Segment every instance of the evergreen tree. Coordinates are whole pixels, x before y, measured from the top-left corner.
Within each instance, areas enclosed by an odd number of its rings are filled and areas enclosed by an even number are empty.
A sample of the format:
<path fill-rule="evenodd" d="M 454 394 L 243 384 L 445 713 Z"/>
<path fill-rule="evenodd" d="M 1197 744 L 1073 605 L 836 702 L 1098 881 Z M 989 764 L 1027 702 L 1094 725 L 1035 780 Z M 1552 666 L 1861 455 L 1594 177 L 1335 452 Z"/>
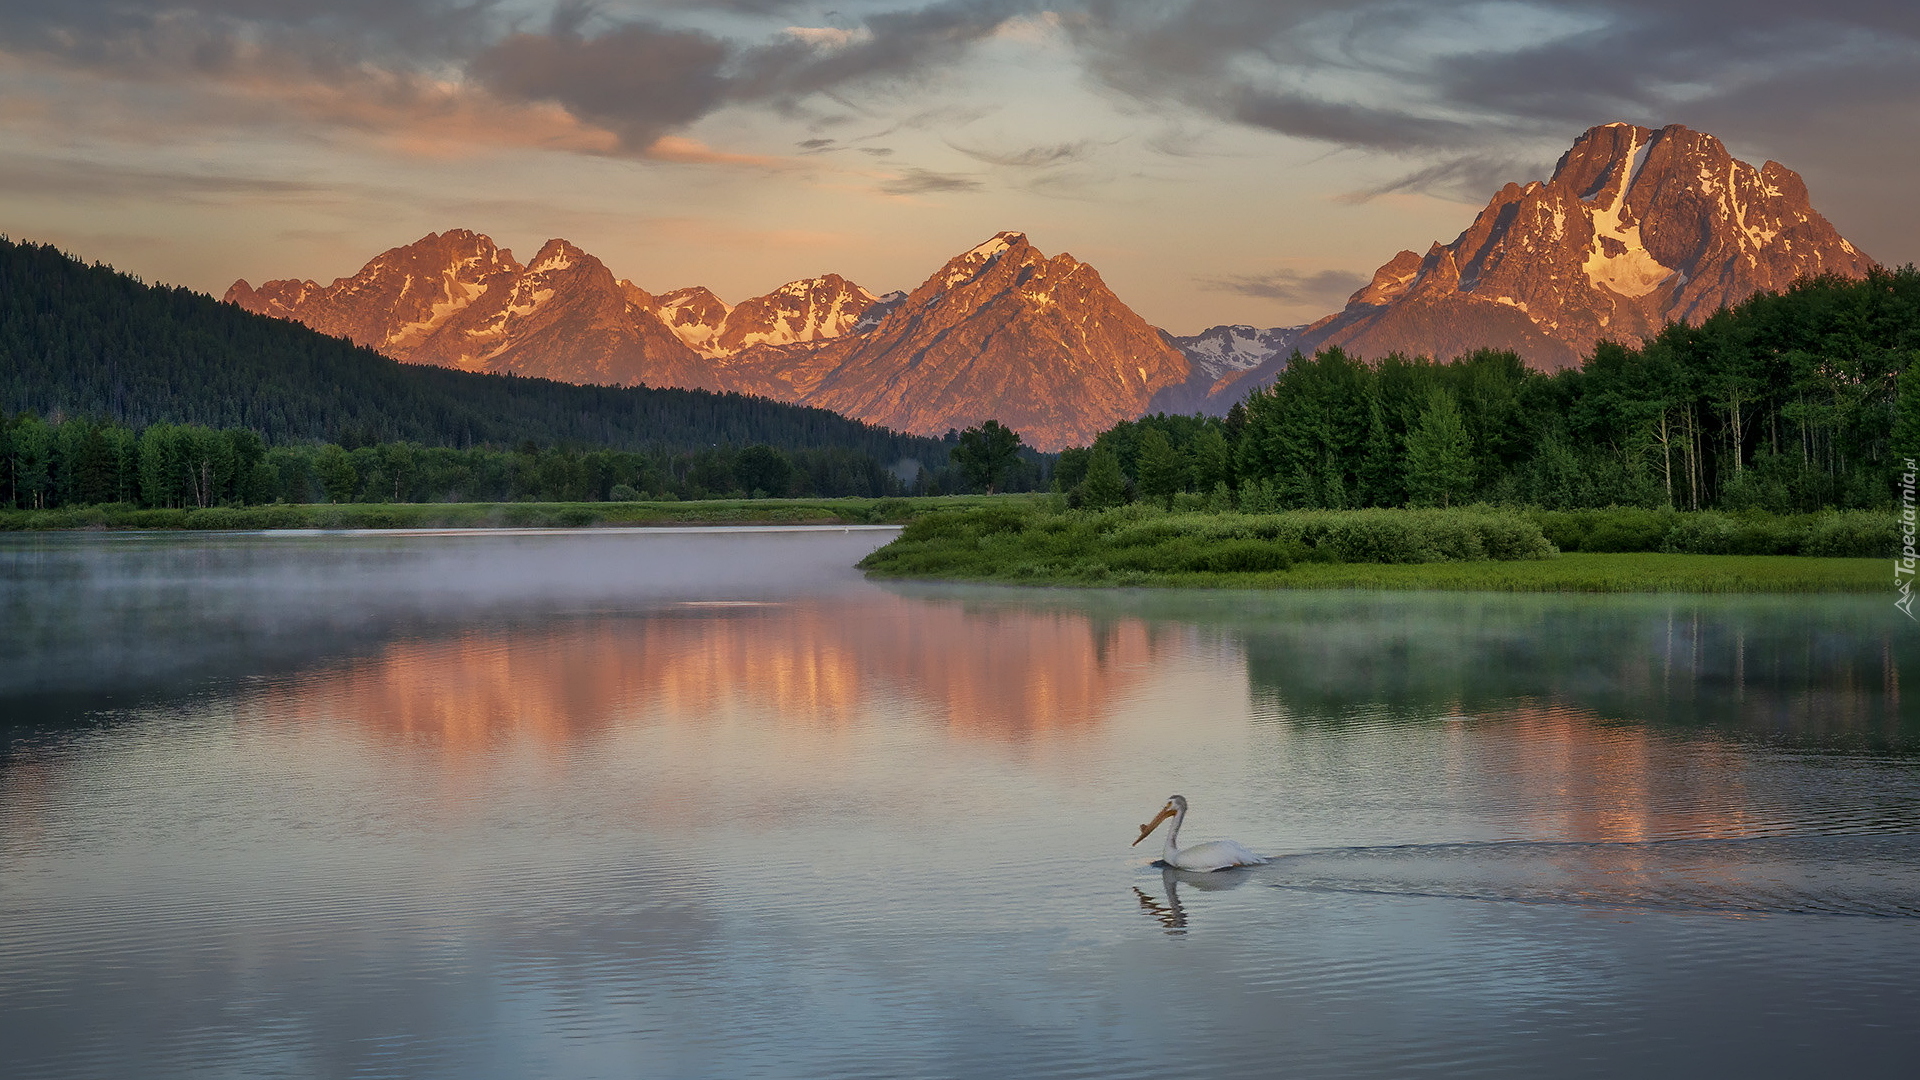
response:
<path fill-rule="evenodd" d="M 1056 492 L 1065 493 L 1071 491 L 1085 479 L 1091 461 L 1092 451 L 1088 447 L 1067 448 L 1061 452 L 1055 463 L 1052 486 Z"/>
<path fill-rule="evenodd" d="M 1901 466 L 1906 458 L 1920 459 L 1920 354 L 1916 354 L 1909 360 L 1907 368 L 1898 383 L 1896 422 L 1891 438 L 1894 455 L 1901 460 L 1894 463 Z"/>
<path fill-rule="evenodd" d="M 1191 444 L 1191 453 L 1194 490 L 1211 493 L 1216 487 L 1224 485 L 1230 488 L 1234 479 L 1232 471 L 1232 452 L 1220 423 L 1209 423 L 1194 438 Z"/>
<path fill-rule="evenodd" d="M 991 493 L 1019 461 L 1020 437 L 1018 433 L 991 419 L 978 427 L 968 429 L 959 435 L 958 442 L 951 452 L 952 459 L 961 469 L 968 483 Z"/>
<path fill-rule="evenodd" d="M 1105 509 L 1126 504 L 1129 500 L 1126 478 L 1120 467 L 1117 455 L 1106 449 L 1097 447 L 1092 453 L 1085 478 L 1079 487 L 1078 505 L 1090 509 Z"/>
<path fill-rule="evenodd" d="M 12 451 L 14 482 L 19 503 L 25 508 L 40 509 L 47 507 L 54 493 L 52 469 L 55 449 L 54 433 L 50 427 L 36 416 L 27 415 L 13 426 Z"/>
<path fill-rule="evenodd" d="M 785 455 L 776 449 L 765 445 L 753 445 L 740 452 L 734 466 L 734 473 L 742 488 L 758 497 L 784 497 L 789 493 L 793 472 L 792 464 Z"/>
<path fill-rule="evenodd" d="M 359 485 L 359 474 L 347 452 L 335 444 L 328 444 L 322 447 L 314 462 L 314 474 L 330 503 L 345 503 L 352 502 Z"/>
<path fill-rule="evenodd" d="M 1271 481 L 1263 478 L 1259 479 L 1248 477 L 1243 480 L 1238 499 L 1240 512 L 1251 514 L 1265 514 L 1278 512 L 1286 508 Z"/>
<path fill-rule="evenodd" d="M 1138 487 L 1141 498 L 1171 509 L 1174 496 L 1186 488 L 1189 468 L 1183 456 L 1176 450 L 1163 432 L 1156 428 L 1150 428 L 1141 436 L 1138 464 Z"/>
<path fill-rule="evenodd" d="M 1415 504 L 1446 507 L 1470 494 L 1473 478 L 1472 442 L 1453 395 L 1444 389 L 1434 388 L 1417 426 L 1407 439 L 1407 486 Z"/>

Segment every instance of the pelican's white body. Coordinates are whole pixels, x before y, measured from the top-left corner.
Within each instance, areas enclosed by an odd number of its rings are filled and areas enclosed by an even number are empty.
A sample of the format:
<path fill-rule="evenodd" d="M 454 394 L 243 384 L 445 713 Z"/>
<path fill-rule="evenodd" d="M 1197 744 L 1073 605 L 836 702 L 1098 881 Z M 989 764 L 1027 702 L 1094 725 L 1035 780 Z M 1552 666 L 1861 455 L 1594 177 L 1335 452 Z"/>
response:
<path fill-rule="evenodd" d="M 1220 870 L 1232 867 L 1263 864 L 1269 861 L 1233 840 L 1219 840 L 1202 843 L 1183 848 L 1178 845 L 1178 833 L 1184 821 L 1188 806 L 1183 796 L 1171 796 L 1158 821 L 1171 815 L 1163 846 L 1162 861 L 1169 866 L 1182 870 L 1204 872 Z"/>

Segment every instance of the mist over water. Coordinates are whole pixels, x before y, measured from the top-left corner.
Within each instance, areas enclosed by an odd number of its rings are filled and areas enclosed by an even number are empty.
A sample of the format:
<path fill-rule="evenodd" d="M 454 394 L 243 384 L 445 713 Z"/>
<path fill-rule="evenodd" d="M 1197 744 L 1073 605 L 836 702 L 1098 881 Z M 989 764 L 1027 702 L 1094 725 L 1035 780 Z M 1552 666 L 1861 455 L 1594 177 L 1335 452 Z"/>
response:
<path fill-rule="evenodd" d="M 1583 597 L 1032 590 L 867 583 L 850 565 L 891 534 L 833 529 L 415 535 L 0 537 L 0 1042 L 8 1077 L 232 1075 L 359 1076 L 1524 1076 L 1904 1074 L 1920 991 L 1920 711 L 1909 702 L 1920 638 L 1878 598 Z M 1135 828 L 1176 790 L 1194 804 L 1182 841 L 1229 836 L 1277 858 L 1267 866 L 1206 876 L 1161 870 Z"/>

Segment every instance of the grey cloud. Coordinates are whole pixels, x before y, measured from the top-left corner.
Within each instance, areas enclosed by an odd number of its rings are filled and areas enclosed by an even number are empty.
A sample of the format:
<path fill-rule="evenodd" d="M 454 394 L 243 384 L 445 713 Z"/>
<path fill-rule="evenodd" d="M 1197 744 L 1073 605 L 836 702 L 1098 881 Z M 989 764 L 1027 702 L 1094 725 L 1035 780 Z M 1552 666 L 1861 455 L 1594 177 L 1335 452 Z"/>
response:
<path fill-rule="evenodd" d="M 370 58 L 404 65 L 465 56 L 496 32 L 498 0 L 331 0 L 323 4 L 274 3 L 269 0 L 11 0 L 0 7 L 0 39 L 6 51 L 41 54 L 80 66 L 112 69 L 116 74 L 155 77 L 224 70 L 247 58 L 264 58 L 314 71 L 343 70 Z"/>
<path fill-rule="evenodd" d="M 109 165 L 94 161 L 7 156 L 0 158 L 0 192 L 43 197 L 102 196 L 116 198 L 133 196 L 183 201 L 217 201 L 226 196 L 305 198 L 338 192 L 334 187 L 303 181 Z"/>
<path fill-rule="evenodd" d="M 667 8 L 686 9 L 700 11 L 716 9 L 752 15 L 766 15 L 779 14 L 803 6 L 814 7 L 810 0 L 660 0 L 657 6 Z"/>
<path fill-rule="evenodd" d="M 995 151 L 965 147 L 948 141 L 947 146 L 961 153 L 985 163 L 1009 167 L 1035 169 L 1053 167 L 1082 160 L 1091 152 L 1095 144 L 1090 139 L 1071 142 L 1038 146 L 1009 151 Z"/>
<path fill-rule="evenodd" d="M 0 52 L 36 54 L 126 80 L 177 81 L 288 77 L 315 78 L 404 104 L 452 68 L 505 102 L 555 102 L 578 119 L 613 132 L 633 152 L 731 102 L 790 110 L 802 98 L 868 80 L 907 80 L 922 77 L 930 66 L 957 59 L 1012 15 L 1036 8 L 1034 0 L 955 0 L 880 10 L 860 17 L 847 44 L 830 48 L 793 37 L 755 48 L 711 34 L 623 16 L 587 0 L 560 0 L 543 27 L 527 28 L 523 9 L 497 0 L 350 0 L 302 5 L 265 0 L 15 0 L 0 6 Z M 721 7 L 747 15 L 772 15 L 795 5 L 768 0 L 732 0 L 718 4 L 652 3 L 656 10 Z"/>
<path fill-rule="evenodd" d="M 839 48 L 823 49 L 802 40 L 792 40 L 747 51 L 742 55 L 734 78 L 733 95 L 744 100 L 777 100 L 799 98 L 852 83 L 877 78 L 916 78 L 932 65 L 957 59 L 971 46 L 991 35 L 1008 18 L 1040 8 L 1036 0 L 948 0 L 916 9 L 879 12 L 860 20 L 864 35 Z"/>
<path fill-rule="evenodd" d="M 1481 135 L 1473 125 L 1451 120 L 1425 118 L 1402 110 L 1323 100 L 1307 95 L 1238 87 L 1223 96 L 1227 118 L 1288 135 L 1367 148 L 1397 151 L 1475 141 Z"/>
<path fill-rule="evenodd" d="M 763 105 L 792 112 L 801 99 L 868 81 L 909 80 L 922 77 L 931 66 L 957 59 L 1014 15 L 1036 9 L 1036 0 L 949 0 L 917 8 L 882 11 L 865 16 L 845 43 L 829 47 L 795 37 L 748 49 L 706 34 L 639 21 L 607 22 L 595 9 L 569 5 L 558 9 L 546 33 L 517 32 L 474 58 L 468 70 L 494 91 L 513 100 L 558 102 L 579 118 L 619 133 L 629 148 L 642 149 L 659 137 L 728 104 Z M 589 22 L 604 28 L 592 36 L 581 32 Z"/>
<path fill-rule="evenodd" d="M 1385 0 L 1090 0 L 1085 17 L 1068 23 L 1096 79 L 1128 94 L 1291 135 L 1365 149 L 1415 153 L 1508 143 L 1615 119 L 1657 122 L 1701 101 L 1744 97 L 1753 88 L 1814 70 L 1825 74 L 1822 96 L 1850 99 L 1868 70 L 1903 69 L 1902 94 L 1920 97 L 1920 6 L 1886 0 L 1836 0 L 1813 7 L 1797 0 L 1698 0 L 1680 5 L 1658 0 L 1534 0 L 1503 6 L 1499 23 L 1470 24 L 1486 17 L 1487 5 L 1468 0 L 1408 4 Z M 1451 56 L 1433 52 L 1448 18 L 1456 19 Z M 1514 28 L 1527 21 L 1559 30 L 1528 35 Z"/>
<path fill-rule="evenodd" d="M 979 190 L 985 186 L 979 179 L 961 174 L 946 174 L 919 168 L 908 168 L 897 177 L 879 184 L 879 190 L 888 194 L 903 195 L 945 192 L 966 192 Z"/>
<path fill-rule="evenodd" d="M 1474 155 L 1450 159 L 1413 171 L 1385 184 L 1342 196 L 1341 202 L 1363 203 L 1384 195 L 1402 193 L 1420 193 L 1474 205 L 1484 204 L 1489 193 L 1508 183 L 1544 178 L 1548 170 L 1544 166 L 1523 164 L 1513 157 Z"/>
<path fill-rule="evenodd" d="M 1198 280 L 1202 288 L 1292 304 L 1338 304 L 1367 282 L 1367 276 L 1345 271 L 1326 270 L 1311 274 L 1284 269 L 1263 274 L 1236 275 Z"/>
<path fill-rule="evenodd" d="M 473 59 L 468 71 L 496 94 L 511 101 L 555 101 L 577 117 L 617 132 L 630 149 L 644 149 L 664 134 L 692 122 L 718 106 L 727 97 L 727 83 L 721 72 L 730 52 L 724 42 L 700 32 L 673 30 L 641 23 L 625 23 L 591 38 L 579 33 L 578 10 L 562 8 L 548 34 L 515 33 Z"/>

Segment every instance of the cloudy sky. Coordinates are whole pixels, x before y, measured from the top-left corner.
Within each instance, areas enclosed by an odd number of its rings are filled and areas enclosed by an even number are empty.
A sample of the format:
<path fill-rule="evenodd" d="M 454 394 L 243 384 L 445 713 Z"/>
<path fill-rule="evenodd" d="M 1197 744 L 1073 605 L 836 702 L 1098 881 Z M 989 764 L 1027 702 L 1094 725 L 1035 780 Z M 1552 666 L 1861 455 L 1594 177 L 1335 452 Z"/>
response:
<path fill-rule="evenodd" d="M 730 302 L 830 270 L 880 291 L 914 286 L 948 257 L 1005 228 L 1094 263 L 1126 301 L 1155 323 L 1184 334 L 1221 321 L 1283 326 L 1325 314 L 1393 252 L 1455 237 L 1500 182 L 1541 178 L 1581 129 L 1613 120 L 1683 124 L 1719 135 L 1745 160 L 1778 159 L 1806 176 L 1816 205 L 1854 242 L 1886 264 L 1920 260 L 1920 7 L 1909 0 L 1637 0 L 1453 2 L 1449 0 L 603 0 L 6 0 L 0 7 L 0 229 L 147 277 L 219 293 L 235 278 L 346 276 L 376 252 L 449 227 L 484 231 L 525 259 L 549 236 L 566 236 L 649 290 L 705 283 Z"/>

